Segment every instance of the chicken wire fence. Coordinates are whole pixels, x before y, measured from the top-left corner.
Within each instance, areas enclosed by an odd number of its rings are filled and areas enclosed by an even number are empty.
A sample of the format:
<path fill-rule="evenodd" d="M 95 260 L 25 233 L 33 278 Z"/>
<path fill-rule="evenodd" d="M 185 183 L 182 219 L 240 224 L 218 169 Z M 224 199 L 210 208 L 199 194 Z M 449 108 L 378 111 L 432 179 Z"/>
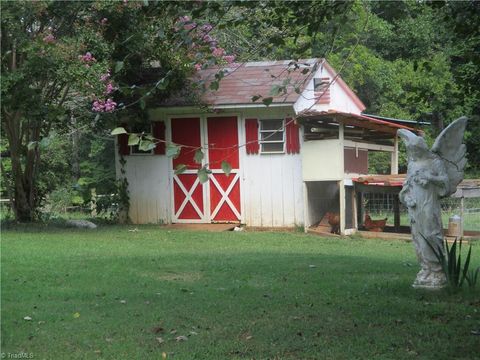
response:
<path fill-rule="evenodd" d="M 480 198 L 463 198 L 449 197 L 441 200 L 442 218 L 444 228 L 448 227 L 448 218 L 454 215 L 462 216 L 462 202 L 463 208 L 464 230 L 469 231 L 480 231 Z M 370 193 L 363 193 L 364 205 L 365 211 L 369 213 L 372 218 L 383 218 L 388 217 L 388 224 L 393 226 L 394 214 L 394 194 Z M 410 222 L 408 216 L 406 207 L 400 202 L 400 224 L 409 226 Z"/>

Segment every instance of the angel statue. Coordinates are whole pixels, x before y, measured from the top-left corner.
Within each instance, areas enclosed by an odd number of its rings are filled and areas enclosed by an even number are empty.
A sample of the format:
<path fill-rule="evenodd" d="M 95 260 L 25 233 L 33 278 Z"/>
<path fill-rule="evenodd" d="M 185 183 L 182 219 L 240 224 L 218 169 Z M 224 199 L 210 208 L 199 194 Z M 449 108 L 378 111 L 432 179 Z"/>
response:
<path fill-rule="evenodd" d="M 439 257 L 445 255 L 441 214 L 440 199 L 454 193 L 458 184 L 462 181 L 466 162 L 466 146 L 462 143 L 467 121 L 467 117 L 461 117 L 452 123 L 440 133 L 430 151 L 424 139 L 405 129 L 398 130 L 398 134 L 405 143 L 408 157 L 408 167 L 406 180 L 399 195 L 400 200 L 407 208 L 411 223 L 411 231 L 417 257 L 421 267 L 413 284 L 417 288 L 440 288 L 446 286 L 446 278 Z"/>

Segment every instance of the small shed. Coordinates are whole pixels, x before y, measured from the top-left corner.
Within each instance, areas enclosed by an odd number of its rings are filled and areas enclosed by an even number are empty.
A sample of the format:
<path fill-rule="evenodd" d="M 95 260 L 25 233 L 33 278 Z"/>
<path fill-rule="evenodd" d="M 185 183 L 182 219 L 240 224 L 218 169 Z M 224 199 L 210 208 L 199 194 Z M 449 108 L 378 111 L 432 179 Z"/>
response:
<path fill-rule="evenodd" d="M 128 136 L 120 135 L 117 139 L 117 176 L 127 178 L 130 197 L 130 219 L 135 223 L 199 223 L 228 222 L 245 224 L 254 227 L 309 227 L 322 219 L 327 211 L 335 211 L 340 214 L 342 234 L 346 234 L 357 228 L 353 183 L 352 179 L 368 173 L 368 151 L 385 151 L 391 154 L 393 172 L 398 168 L 398 141 L 395 134 L 399 128 L 415 129 L 402 124 L 362 115 L 365 105 L 324 59 L 307 59 L 296 62 L 292 60 L 252 62 L 232 65 L 223 69 L 225 75 L 216 91 L 207 90 L 202 96 L 204 106 L 189 102 L 187 97 L 176 96 L 149 109 L 149 123 L 146 129 L 129 128 L 133 131 L 150 133 L 161 141 L 153 151 L 145 152 L 128 145 Z M 286 86 L 285 92 L 272 97 L 270 105 L 251 99 L 257 95 L 268 96 L 273 86 Z M 205 69 L 195 75 L 206 84 L 213 80 L 219 69 Z M 166 143 L 181 145 L 181 152 L 175 160 L 166 155 Z M 209 181 L 201 184 L 196 174 L 204 165 L 210 168 Z M 230 176 L 225 175 L 220 165 L 226 159 L 232 166 Z M 195 149 L 202 149 L 204 156 L 199 162 L 194 160 Z M 186 165 L 188 169 L 179 175 L 175 170 L 180 163 Z"/>

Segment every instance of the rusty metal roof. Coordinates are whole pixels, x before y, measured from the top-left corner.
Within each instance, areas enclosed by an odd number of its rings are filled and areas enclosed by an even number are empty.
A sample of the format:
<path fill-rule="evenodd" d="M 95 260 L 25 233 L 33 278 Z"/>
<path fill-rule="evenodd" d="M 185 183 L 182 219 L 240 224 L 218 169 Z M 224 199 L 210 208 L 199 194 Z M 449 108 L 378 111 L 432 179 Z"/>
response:
<path fill-rule="evenodd" d="M 406 129 L 416 133 L 421 133 L 421 130 L 391 122 L 370 117 L 364 115 L 334 111 L 325 111 L 307 110 L 299 113 L 297 116 L 298 121 L 313 119 L 332 118 L 332 120 L 346 124 L 377 131 L 395 134 L 398 129 Z"/>
<path fill-rule="evenodd" d="M 322 59 L 309 59 L 296 62 L 291 60 L 279 61 L 273 61 L 251 62 L 240 64 L 233 64 L 227 68 L 223 68 L 225 76 L 219 83 L 219 89 L 215 91 L 207 90 L 202 96 L 202 100 L 210 105 L 262 104 L 262 97 L 255 102 L 251 101 L 253 96 L 260 95 L 264 98 L 269 97 L 273 97 L 272 104 L 293 104 L 299 97 L 301 92 L 314 75 L 316 68 L 315 64 L 319 63 Z M 198 71 L 195 78 L 204 81 L 208 90 L 209 84 L 215 80 L 215 74 L 219 72 L 222 68 L 217 67 Z M 283 86 L 286 84 L 287 92 L 276 96 L 270 95 L 273 85 Z"/>

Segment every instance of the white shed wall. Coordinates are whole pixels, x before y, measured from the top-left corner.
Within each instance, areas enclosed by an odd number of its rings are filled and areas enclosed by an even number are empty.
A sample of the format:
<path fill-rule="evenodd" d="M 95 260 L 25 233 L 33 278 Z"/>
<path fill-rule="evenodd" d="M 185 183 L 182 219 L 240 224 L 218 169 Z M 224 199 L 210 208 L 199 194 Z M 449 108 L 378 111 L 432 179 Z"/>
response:
<path fill-rule="evenodd" d="M 170 183 L 168 173 L 170 165 L 170 159 L 162 155 L 134 155 L 130 156 L 125 156 L 126 162 L 125 167 L 127 179 L 129 185 L 130 207 L 129 216 L 131 221 L 136 224 L 161 223 L 170 223 L 170 217 L 171 202 L 170 191 Z M 117 178 L 120 178 L 120 167 L 117 154 Z"/>

